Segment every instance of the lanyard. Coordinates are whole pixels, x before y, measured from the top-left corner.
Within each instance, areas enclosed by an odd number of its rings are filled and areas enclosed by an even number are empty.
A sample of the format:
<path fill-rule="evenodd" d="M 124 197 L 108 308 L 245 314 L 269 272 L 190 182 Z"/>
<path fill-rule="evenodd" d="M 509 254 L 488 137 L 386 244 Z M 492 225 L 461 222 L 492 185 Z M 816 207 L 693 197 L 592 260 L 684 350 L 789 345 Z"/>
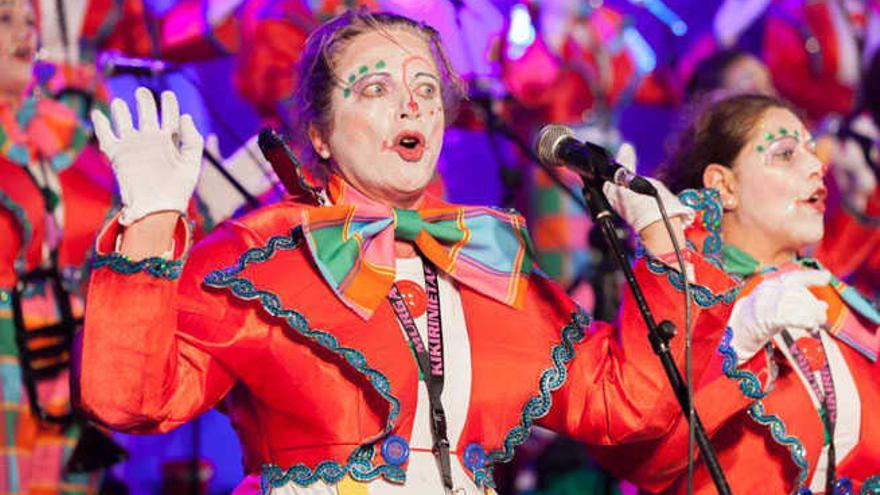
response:
<path fill-rule="evenodd" d="M 428 390 L 432 433 L 434 440 L 434 453 L 438 457 L 444 486 L 451 490 L 453 486 L 451 474 L 450 443 L 447 437 L 446 415 L 441 402 L 441 396 L 444 384 L 444 367 L 442 325 L 440 312 L 439 289 L 437 273 L 427 260 L 423 260 L 425 283 L 425 290 L 427 297 L 427 310 L 426 314 L 428 345 L 423 342 L 413 317 L 397 285 L 392 286 L 388 299 L 409 340 Z"/>
<path fill-rule="evenodd" d="M 812 368 L 807 358 L 788 331 L 782 331 L 782 337 L 795 362 L 819 400 L 821 405 L 821 415 L 825 433 L 825 439 L 828 446 L 828 462 L 826 474 L 826 493 L 834 493 L 834 488 L 836 461 L 834 442 L 834 433 L 837 416 L 837 403 L 835 390 L 830 368 L 830 364 L 826 354 L 824 365 L 817 371 Z M 818 371 L 822 380 L 821 387 L 814 374 Z"/>

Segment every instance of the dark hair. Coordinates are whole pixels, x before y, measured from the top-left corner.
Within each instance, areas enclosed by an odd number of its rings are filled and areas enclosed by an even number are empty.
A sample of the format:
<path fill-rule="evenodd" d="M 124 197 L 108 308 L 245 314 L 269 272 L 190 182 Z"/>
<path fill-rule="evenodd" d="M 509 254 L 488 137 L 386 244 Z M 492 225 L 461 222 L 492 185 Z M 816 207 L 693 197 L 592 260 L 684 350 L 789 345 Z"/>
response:
<path fill-rule="evenodd" d="M 298 86 L 290 103 L 291 125 L 292 136 L 303 154 L 304 163 L 316 177 L 325 177 L 326 168 L 319 165 L 325 163 L 313 150 L 308 137 L 309 126 L 314 125 L 323 133 L 331 132 L 331 94 L 339 79 L 333 70 L 336 59 L 345 47 L 358 36 L 374 31 L 385 32 L 396 29 L 407 30 L 422 37 L 432 53 L 442 80 L 442 94 L 447 123 L 451 123 L 456 108 L 464 94 L 462 84 L 445 54 L 439 34 L 434 28 L 400 15 L 388 13 L 370 13 L 364 9 L 356 11 L 349 11 L 328 21 L 311 33 L 304 47 L 298 70 Z"/>
<path fill-rule="evenodd" d="M 677 144 L 669 160 L 661 166 L 659 174 L 666 185 L 675 193 L 691 188 L 698 189 L 703 187 L 703 173 L 709 164 L 716 163 L 730 168 L 742 149 L 750 138 L 760 118 L 771 108 L 782 108 L 794 111 L 790 105 L 782 100 L 774 97 L 754 94 L 741 94 L 699 104 L 700 109 L 691 113 L 693 117 L 678 138 Z"/>
<path fill-rule="evenodd" d="M 702 60 L 695 66 L 694 71 L 685 88 L 686 99 L 690 100 L 724 87 L 724 79 L 727 71 L 731 66 L 745 57 L 749 56 L 749 53 L 734 49 L 725 49 L 716 52 Z"/>

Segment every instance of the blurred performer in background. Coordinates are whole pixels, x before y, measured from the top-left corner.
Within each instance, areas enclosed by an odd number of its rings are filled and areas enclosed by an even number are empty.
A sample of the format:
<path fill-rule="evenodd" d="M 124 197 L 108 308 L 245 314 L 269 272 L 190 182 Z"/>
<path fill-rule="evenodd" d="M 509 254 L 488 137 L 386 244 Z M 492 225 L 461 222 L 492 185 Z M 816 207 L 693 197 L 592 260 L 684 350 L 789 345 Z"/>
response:
<path fill-rule="evenodd" d="M 72 416 L 69 386 L 69 367 L 72 337 L 83 311 L 82 288 L 84 268 L 95 235 L 112 210 L 114 185 L 110 167 L 97 149 L 89 145 L 88 132 L 69 108 L 34 91 L 32 73 L 38 42 L 36 16 L 27 0 L 0 1 L 0 130 L 0 335 L 0 366 L 3 415 L 0 492 L 13 494 L 73 494 L 96 493 L 104 453 L 88 448 L 104 444 L 102 435 Z M 82 437 L 74 460 L 71 453 Z"/>
<path fill-rule="evenodd" d="M 813 124 L 832 114 L 848 117 L 857 106 L 856 95 L 864 66 L 880 41 L 880 3 L 875 0 L 815 0 L 785 0 L 774 2 L 767 0 L 725 0 L 714 18 L 714 31 L 720 46 L 724 48 L 735 47 L 743 34 L 756 26 L 762 38 L 762 58 L 766 61 L 780 94 L 791 101 L 797 107 L 806 110 L 809 119 Z"/>
<path fill-rule="evenodd" d="M 112 103 L 116 134 L 100 112 L 93 115 L 102 147 L 112 160 L 122 189 L 129 192 L 120 215 L 101 233 L 90 289 L 78 382 L 84 408 L 109 426 L 126 431 L 151 432 L 173 429 L 223 400 L 242 441 L 247 476 L 236 493 L 448 493 L 491 493 L 493 464 L 509 461 L 535 423 L 593 443 L 633 442 L 659 434 L 680 414 L 631 300 L 625 301 L 622 323 L 633 328 L 621 334 L 606 324 L 589 325 L 588 319 L 556 286 L 534 271 L 522 217 L 506 210 L 451 205 L 424 193 L 434 175 L 448 114 L 460 94 L 435 30 L 392 14 L 349 13 L 322 26 L 308 41 L 299 78 L 297 132 L 324 190 L 273 205 L 223 225 L 191 250 L 181 216 L 198 175 L 201 139 L 188 116 L 179 117 L 173 93 L 162 95 L 161 122 L 149 91 L 138 90 L 138 129 L 123 101 Z M 613 189 L 616 203 L 653 252 L 668 253 L 670 242 L 651 201 Z M 636 269 L 659 317 L 681 321 L 680 296 L 666 277 L 641 262 Z M 687 224 L 691 211 L 665 193 L 674 224 Z M 709 328 L 715 322 L 694 311 L 695 329 Z M 683 340 L 672 341 L 677 361 L 683 356 Z"/>

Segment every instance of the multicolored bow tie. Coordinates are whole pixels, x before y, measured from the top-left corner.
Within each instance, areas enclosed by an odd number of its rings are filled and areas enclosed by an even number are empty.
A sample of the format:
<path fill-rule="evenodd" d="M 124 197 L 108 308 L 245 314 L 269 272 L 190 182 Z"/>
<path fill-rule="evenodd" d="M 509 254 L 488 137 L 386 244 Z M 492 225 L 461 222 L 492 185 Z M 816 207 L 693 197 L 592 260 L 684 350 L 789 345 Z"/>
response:
<path fill-rule="evenodd" d="M 514 307 L 521 307 L 531 269 L 533 255 L 524 221 L 521 216 L 483 207 L 470 207 L 446 205 L 416 211 L 391 208 L 361 198 L 355 204 L 345 203 L 334 206 L 310 208 L 303 211 L 302 226 L 312 257 L 326 281 L 343 302 L 364 319 L 369 319 L 377 307 L 385 300 L 395 280 L 395 240 L 410 241 L 427 260 L 459 282 L 495 300 Z"/>
<path fill-rule="evenodd" d="M 810 288 L 813 295 L 828 305 L 828 314 L 827 331 L 832 335 L 862 354 L 873 362 L 877 360 L 880 345 L 880 311 L 852 287 L 847 285 L 833 275 L 828 286 L 815 286 Z M 810 258 L 802 258 L 778 267 L 767 267 L 760 269 L 760 263 L 746 252 L 732 245 L 726 244 L 722 247 L 722 259 L 726 272 L 740 275 L 746 278 L 759 277 L 749 283 L 756 284 L 760 280 L 772 274 L 780 274 L 788 271 L 805 269 L 810 270 L 825 269 L 818 261 Z"/>

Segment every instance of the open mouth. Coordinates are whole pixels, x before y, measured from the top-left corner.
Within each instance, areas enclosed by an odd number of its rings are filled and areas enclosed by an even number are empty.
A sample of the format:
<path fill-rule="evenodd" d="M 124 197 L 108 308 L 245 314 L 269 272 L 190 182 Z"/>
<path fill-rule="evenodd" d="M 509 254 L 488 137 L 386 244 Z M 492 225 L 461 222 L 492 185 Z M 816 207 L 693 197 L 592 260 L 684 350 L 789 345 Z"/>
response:
<path fill-rule="evenodd" d="M 814 191 L 811 195 L 801 201 L 807 205 L 815 209 L 820 212 L 825 212 L 825 201 L 827 197 L 827 190 L 823 185 Z"/>
<path fill-rule="evenodd" d="M 411 162 L 418 162 L 422 157 L 425 150 L 425 138 L 421 133 L 414 131 L 403 131 L 396 136 L 392 148 L 404 161 Z"/>

